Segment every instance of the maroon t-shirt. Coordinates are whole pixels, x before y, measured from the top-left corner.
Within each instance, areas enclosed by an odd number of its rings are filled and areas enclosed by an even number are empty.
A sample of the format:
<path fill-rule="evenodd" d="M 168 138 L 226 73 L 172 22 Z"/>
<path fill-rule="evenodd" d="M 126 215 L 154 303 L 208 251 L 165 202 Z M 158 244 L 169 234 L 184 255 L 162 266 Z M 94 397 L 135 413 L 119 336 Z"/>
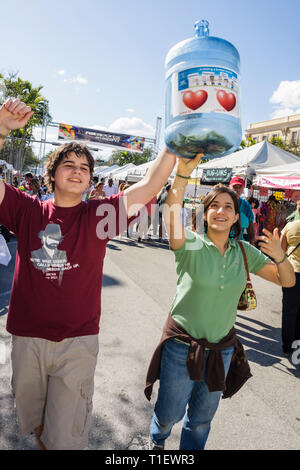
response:
<path fill-rule="evenodd" d="M 126 228 L 128 223 L 122 193 L 100 200 L 91 200 L 70 208 L 56 207 L 51 199 L 43 202 L 22 192 L 6 184 L 4 200 L 0 206 L 0 222 L 17 235 L 18 243 L 15 269 L 6 329 L 13 335 L 43 338 L 54 341 L 60 341 L 65 338 L 99 333 L 99 324 L 101 309 L 101 295 L 103 264 L 107 242 Z"/>

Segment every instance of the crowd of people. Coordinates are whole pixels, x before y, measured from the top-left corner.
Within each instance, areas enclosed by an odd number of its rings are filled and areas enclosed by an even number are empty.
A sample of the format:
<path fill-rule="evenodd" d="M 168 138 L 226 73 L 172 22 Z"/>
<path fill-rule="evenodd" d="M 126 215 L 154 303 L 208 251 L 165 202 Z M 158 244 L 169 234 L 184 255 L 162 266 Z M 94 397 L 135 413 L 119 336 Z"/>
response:
<path fill-rule="evenodd" d="M 71 450 L 87 448 L 91 419 L 95 369 L 97 363 L 103 265 L 107 242 L 132 227 L 134 220 L 141 239 L 147 235 L 152 208 L 158 212 L 158 223 L 163 220 L 171 249 L 174 253 L 177 278 L 177 288 L 163 332 L 148 369 L 145 390 L 146 397 L 150 399 L 154 382 L 159 379 L 160 385 L 151 423 L 148 449 L 162 450 L 174 424 L 184 418 L 179 450 L 203 450 L 221 397 L 226 398 L 236 393 L 251 376 L 250 367 L 245 352 L 234 327 L 239 300 L 245 289 L 248 271 L 283 288 L 284 324 L 283 353 L 290 356 L 294 340 L 300 337 L 300 302 L 299 295 L 300 258 L 299 253 L 300 219 L 290 222 L 284 227 L 280 236 L 278 228 L 270 231 L 265 227 L 255 241 L 251 204 L 242 197 L 244 185 L 243 178 L 234 177 L 229 186 L 217 185 L 203 199 L 203 230 L 200 234 L 194 217 L 190 225 L 186 222 L 184 200 L 187 182 L 203 155 L 199 154 L 192 160 L 179 159 L 165 147 L 140 182 L 129 186 L 115 187 L 112 180 L 91 183 L 94 167 L 94 159 L 86 146 L 73 142 L 58 147 L 48 158 L 44 180 L 27 174 L 23 180 L 12 185 L 0 181 L 0 222 L 16 235 L 18 242 L 15 271 L 6 327 L 12 338 L 12 388 L 16 403 L 20 432 L 24 435 L 34 432 L 39 449 Z M 24 127 L 33 114 L 30 108 L 17 99 L 8 99 L 0 109 L 0 149 L 10 131 Z M 171 184 L 166 184 L 176 164 L 176 174 Z"/>

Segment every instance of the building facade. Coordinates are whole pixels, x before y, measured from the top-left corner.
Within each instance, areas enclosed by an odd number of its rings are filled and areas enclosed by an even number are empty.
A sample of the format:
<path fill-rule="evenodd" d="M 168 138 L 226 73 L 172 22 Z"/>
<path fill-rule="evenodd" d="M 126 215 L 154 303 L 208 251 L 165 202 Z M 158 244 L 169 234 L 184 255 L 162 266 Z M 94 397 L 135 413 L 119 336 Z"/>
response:
<path fill-rule="evenodd" d="M 249 128 L 245 131 L 245 135 L 246 139 L 251 138 L 257 143 L 266 140 L 270 141 L 273 138 L 278 138 L 282 139 L 285 143 L 296 147 L 300 145 L 300 114 L 294 114 L 296 115 L 287 116 L 266 121 L 259 122 L 255 123 L 249 125 Z"/>

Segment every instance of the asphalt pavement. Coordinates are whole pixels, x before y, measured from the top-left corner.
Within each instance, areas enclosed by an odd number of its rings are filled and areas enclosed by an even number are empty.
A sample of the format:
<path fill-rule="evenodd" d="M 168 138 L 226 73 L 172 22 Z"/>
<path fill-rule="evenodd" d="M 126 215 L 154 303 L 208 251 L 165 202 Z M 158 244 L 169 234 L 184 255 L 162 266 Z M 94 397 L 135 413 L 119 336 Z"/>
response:
<path fill-rule="evenodd" d="M 136 243 L 124 238 L 118 238 L 108 243 L 104 269 L 99 357 L 95 378 L 95 391 L 92 424 L 89 436 L 89 449 L 116 450 L 135 450 L 146 443 L 158 386 L 155 385 L 151 402 L 147 401 L 143 393 L 146 371 L 154 349 L 157 344 L 175 292 L 176 280 L 174 257 L 167 245 L 156 241 Z M 254 286 L 258 300 L 258 307 L 254 311 L 238 313 L 236 327 L 247 352 L 253 376 L 236 395 L 229 399 L 222 400 L 213 422 L 206 448 L 210 450 L 279 450 L 300 450 L 300 366 L 281 356 L 281 288 L 252 275 Z M 5 329 L 7 308 L 14 264 L 13 259 L 8 267 L 0 266 L 0 449 L 36 449 L 33 436 L 22 438 L 18 432 L 16 412 L 9 385 L 10 374 L 9 353 L 10 336 Z M 178 449 L 181 426 L 178 422 L 166 444 L 166 450 Z M 16 250 L 16 241 L 12 240 L 9 247 L 13 257 Z M 7 345 L 5 358 L 3 352 L 3 344 Z"/>

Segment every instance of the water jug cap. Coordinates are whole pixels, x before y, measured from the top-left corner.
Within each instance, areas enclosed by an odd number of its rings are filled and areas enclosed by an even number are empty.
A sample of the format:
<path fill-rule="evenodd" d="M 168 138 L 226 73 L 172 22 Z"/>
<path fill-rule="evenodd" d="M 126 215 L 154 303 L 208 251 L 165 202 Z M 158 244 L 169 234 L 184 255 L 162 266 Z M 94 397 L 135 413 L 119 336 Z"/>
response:
<path fill-rule="evenodd" d="M 209 34 L 209 22 L 206 20 L 195 21 L 194 27 L 196 31 L 196 37 L 201 37 L 210 35 Z"/>

